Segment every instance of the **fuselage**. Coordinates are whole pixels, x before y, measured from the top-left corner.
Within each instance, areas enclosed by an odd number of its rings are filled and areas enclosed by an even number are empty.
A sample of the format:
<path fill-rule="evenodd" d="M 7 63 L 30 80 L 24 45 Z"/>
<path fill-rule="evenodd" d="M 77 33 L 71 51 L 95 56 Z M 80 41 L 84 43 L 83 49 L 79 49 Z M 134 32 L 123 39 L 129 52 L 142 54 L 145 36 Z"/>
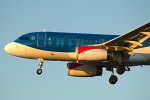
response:
<path fill-rule="evenodd" d="M 62 52 L 74 52 L 74 47 L 86 45 L 93 44 L 100 44 L 104 42 L 108 41 L 118 36 L 119 35 L 107 35 L 91 34 L 75 33 L 69 33 L 53 32 L 33 32 L 35 33 L 31 33 L 20 36 L 19 38 L 14 41 L 15 42 L 34 48 L 47 51 Z"/>
<path fill-rule="evenodd" d="M 118 37 L 118 35 L 112 35 L 96 34 L 92 34 L 76 33 L 72 33 L 54 32 L 34 32 L 32 33 L 28 33 L 21 36 L 14 41 L 5 46 L 5 51 L 10 54 L 15 56 L 32 59 L 37 59 L 41 58 L 45 60 L 52 60 L 71 61 L 75 61 L 76 59 L 75 47 L 80 46 L 90 45 L 95 44 L 100 44 L 110 40 L 116 37 Z M 143 43 L 144 47 L 139 47 L 139 46 L 134 49 L 135 54 L 136 58 L 138 57 L 142 58 L 140 61 L 133 56 L 131 56 L 129 60 L 124 62 L 129 62 L 129 66 L 131 63 L 138 64 L 150 64 L 150 62 L 148 62 L 150 59 L 150 49 L 149 45 L 150 39 L 148 39 L 144 42 Z"/>

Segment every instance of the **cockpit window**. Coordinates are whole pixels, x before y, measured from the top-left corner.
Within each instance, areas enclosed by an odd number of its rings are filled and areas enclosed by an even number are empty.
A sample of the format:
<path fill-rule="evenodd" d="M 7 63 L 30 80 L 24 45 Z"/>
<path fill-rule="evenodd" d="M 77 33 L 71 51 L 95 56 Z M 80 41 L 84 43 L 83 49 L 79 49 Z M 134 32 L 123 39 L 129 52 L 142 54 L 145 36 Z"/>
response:
<path fill-rule="evenodd" d="M 28 40 L 28 37 L 20 37 L 19 40 Z"/>
<path fill-rule="evenodd" d="M 19 40 L 24 40 L 24 37 L 20 37 Z"/>
<path fill-rule="evenodd" d="M 25 40 L 28 40 L 28 37 L 25 37 Z"/>

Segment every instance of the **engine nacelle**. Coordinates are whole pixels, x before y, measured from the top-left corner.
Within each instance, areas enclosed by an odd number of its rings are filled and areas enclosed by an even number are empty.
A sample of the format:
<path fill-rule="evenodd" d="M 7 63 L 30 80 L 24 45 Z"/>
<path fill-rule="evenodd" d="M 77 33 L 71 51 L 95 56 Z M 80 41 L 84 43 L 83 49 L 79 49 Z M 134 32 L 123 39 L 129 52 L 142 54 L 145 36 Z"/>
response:
<path fill-rule="evenodd" d="M 69 76 L 84 77 L 100 76 L 102 75 L 102 67 L 93 66 L 91 65 L 87 65 L 76 63 L 68 63 L 67 66 L 67 73 Z"/>
<path fill-rule="evenodd" d="M 106 49 L 94 47 L 86 46 L 79 46 L 77 47 L 76 48 L 76 52 L 78 61 L 98 61 L 107 60 L 111 60 L 113 57 L 113 53 L 107 51 Z"/>

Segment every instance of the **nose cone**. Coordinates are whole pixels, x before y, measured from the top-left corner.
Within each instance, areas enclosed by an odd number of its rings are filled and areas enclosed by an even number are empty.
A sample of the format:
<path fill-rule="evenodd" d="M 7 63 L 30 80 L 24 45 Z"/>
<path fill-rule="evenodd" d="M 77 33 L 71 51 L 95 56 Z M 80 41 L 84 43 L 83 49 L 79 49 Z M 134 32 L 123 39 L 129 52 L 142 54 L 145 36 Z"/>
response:
<path fill-rule="evenodd" d="M 12 55 L 12 54 L 14 50 L 14 48 L 15 50 L 17 46 L 16 46 L 14 42 L 12 42 L 8 44 L 4 47 L 4 49 L 7 53 Z"/>
<path fill-rule="evenodd" d="M 4 49 L 8 54 L 12 54 L 11 53 L 12 44 L 11 46 L 12 42 L 8 44 L 4 47 Z"/>

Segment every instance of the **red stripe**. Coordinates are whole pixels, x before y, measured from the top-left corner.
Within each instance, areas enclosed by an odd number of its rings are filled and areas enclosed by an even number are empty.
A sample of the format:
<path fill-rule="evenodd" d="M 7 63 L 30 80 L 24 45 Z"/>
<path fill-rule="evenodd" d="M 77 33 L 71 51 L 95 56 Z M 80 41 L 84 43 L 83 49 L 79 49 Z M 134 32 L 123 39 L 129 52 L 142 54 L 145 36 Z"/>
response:
<path fill-rule="evenodd" d="M 71 70 L 77 67 L 84 65 L 85 64 L 73 63 L 69 63 L 69 69 Z"/>
<path fill-rule="evenodd" d="M 101 48 L 87 46 L 78 46 L 78 55 L 83 52 L 88 50 L 95 49 L 99 49 Z"/>

